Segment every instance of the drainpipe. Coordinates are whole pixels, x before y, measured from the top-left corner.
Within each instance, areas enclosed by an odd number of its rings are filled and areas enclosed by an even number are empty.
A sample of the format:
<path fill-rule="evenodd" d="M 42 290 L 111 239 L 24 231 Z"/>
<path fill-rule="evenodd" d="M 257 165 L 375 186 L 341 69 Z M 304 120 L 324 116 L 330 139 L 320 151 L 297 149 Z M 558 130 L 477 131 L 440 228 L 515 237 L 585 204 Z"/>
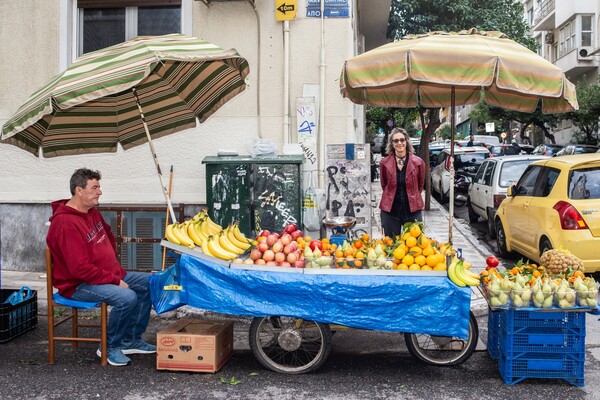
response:
<path fill-rule="evenodd" d="M 289 68 L 290 70 L 290 48 L 289 37 L 290 25 L 288 20 L 283 21 L 283 34 L 284 56 L 284 60 L 283 83 L 284 87 L 283 100 L 283 140 L 284 146 L 291 142 L 290 117 L 289 107 L 290 77 Z"/>
<path fill-rule="evenodd" d="M 319 99 L 319 116 L 318 139 L 318 144 L 320 156 L 319 157 L 319 188 L 325 188 L 325 167 L 326 153 L 324 136 L 325 138 L 325 57 L 324 25 L 324 18 L 325 0 L 320 0 L 321 12 L 321 36 L 320 59 L 320 73 L 319 86 L 320 90 Z"/>

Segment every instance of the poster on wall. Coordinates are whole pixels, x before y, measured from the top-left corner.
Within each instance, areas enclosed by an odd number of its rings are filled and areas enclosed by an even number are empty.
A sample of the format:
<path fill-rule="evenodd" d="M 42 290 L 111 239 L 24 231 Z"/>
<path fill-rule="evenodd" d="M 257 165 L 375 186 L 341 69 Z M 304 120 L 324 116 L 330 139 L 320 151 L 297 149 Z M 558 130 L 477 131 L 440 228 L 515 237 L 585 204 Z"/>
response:
<path fill-rule="evenodd" d="M 356 217 L 356 225 L 349 234 L 353 237 L 358 237 L 364 233 L 371 234 L 371 198 L 369 144 L 351 144 L 331 144 L 327 146 L 325 173 L 326 183 L 326 217 L 349 216 Z"/>

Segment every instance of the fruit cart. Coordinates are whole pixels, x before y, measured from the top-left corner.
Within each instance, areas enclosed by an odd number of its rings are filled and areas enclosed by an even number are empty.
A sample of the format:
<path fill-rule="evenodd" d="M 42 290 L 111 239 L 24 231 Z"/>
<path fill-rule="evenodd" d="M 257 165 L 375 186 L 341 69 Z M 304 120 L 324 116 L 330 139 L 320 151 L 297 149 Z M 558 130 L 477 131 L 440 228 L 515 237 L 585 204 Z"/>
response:
<path fill-rule="evenodd" d="M 470 310 L 471 288 L 455 286 L 446 276 L 445 271 L 431 271 L 426 275 L 412 273 L 415 271 L 319 269 L 251 265 L 219 261 L 198 251 L 164 241 L 161 244 L 180 254 L 178 262 L 168 270 L 151 277 L 151 291 L 156 310 L 160 313 L 184 304 L 198 308 L 226 314 L 254 317 L 250 327 L 250 346 L 254 355 L 263 366 L 277 372 L 295 374 L 314 371 L 324 363 L 331 349 L 331 330 L 344 327 L 404 333 L 408 349 L 419 360 L 436 365 L 456 365 L 468 359 L 475 349 L 478 339 L 477 323 Z M 162 301 L 170 295 L 177 297 L 175 302 Z M 168 286 L 164 276 L 171 276 Z M 170 308 L 162 306 L 167 303 L 171 304 Z"/>

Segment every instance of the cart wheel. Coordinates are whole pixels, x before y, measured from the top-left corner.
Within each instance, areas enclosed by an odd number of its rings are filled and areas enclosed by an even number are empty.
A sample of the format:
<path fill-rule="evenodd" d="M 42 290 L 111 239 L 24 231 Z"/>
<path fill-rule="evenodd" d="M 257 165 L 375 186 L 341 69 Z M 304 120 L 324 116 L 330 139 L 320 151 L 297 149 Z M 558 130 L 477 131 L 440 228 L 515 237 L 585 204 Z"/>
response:
<path fill-rule="evenodd" d="M 331 333 L 329 325 L 292 317 L 258 317 L 253 319 L 249 332 L 250 346 L 253 354 L 264 367 L 279 373 L 298 374 L 314 371 L 320 367 L 326 360 L 331 350 Z"/>
<path fill-rule="evenodd" d="M 466 340 L 455 337 L 432 336 L 425 334 L 419 334 L 405 333 L 405 339 L 408 349 L 412 356 L 423 362 L 433 365 L 440 366 L 452 366 L 460 364 L 467 360 L 474 352 L 477 344 L 479 335 L 477 322 L 473 314 L 470 311 L 469 328 L 469 335 Z"/>

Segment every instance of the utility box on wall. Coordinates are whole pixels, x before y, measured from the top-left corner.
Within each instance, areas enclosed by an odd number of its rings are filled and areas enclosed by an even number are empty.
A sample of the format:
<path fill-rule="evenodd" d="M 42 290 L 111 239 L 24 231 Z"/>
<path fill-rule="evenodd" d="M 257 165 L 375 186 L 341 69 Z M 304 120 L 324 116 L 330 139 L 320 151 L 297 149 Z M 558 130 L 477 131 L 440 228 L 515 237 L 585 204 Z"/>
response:
<path fill-rule="evenodd" d="M 240 229 L 248 238 L 265 229 L 270 231 L 279 232 L 289 223 L 301 224 L 302 208 L 302 165 L 305 158 L 301 155 L 283 155 L 269 158 L 253 158 L 249 156 L 229 156 L 219 157 L 215 156 L 205 157 L 202 162 L 206 165 L 206 189 L 209 214 L 214 221 L 223 226 L 239 221 Z"/>

